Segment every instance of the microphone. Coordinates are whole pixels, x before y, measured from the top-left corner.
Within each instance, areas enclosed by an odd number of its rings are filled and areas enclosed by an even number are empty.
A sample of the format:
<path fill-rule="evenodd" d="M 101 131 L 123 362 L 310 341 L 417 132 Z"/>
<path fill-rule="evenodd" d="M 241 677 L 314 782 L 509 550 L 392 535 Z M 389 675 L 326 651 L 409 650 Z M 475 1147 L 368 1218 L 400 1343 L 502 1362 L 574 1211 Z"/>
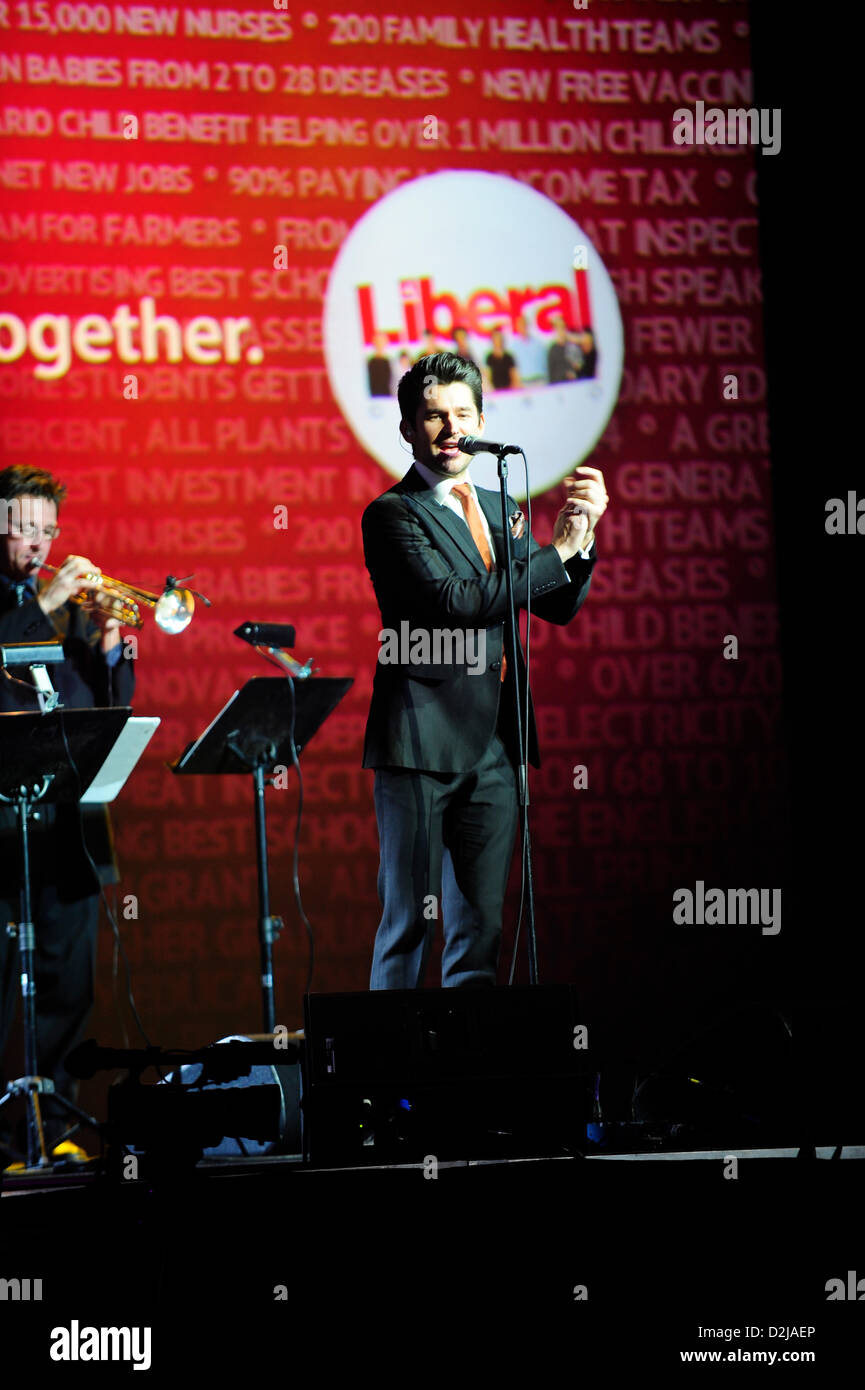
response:
<path fill-rule="evenodd" d="M 482 452 L 489 452 L 500 455 L 517 454 L 522 452 L 519 446 L 498 443 L 482 437 L 464 436 L 457 440 L 457 447 L 461 452 L 472 455 Z"/>
<path fill-rule="evenodd" d="M 245 622 L 234 631 L 234 635 L 254 646 L 262 645 L 279 649 L 293 648 L 295 644 L 295 629 L 292 625 L 249 622 Z"/>

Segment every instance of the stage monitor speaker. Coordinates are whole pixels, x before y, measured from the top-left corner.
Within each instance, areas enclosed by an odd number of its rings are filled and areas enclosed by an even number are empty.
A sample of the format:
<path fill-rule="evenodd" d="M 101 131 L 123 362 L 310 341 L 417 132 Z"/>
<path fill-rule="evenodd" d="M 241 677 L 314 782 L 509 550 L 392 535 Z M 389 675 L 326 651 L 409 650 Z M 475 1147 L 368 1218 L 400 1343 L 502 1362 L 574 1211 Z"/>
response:
<path fill-rule="evenodd" d="M 592 1069 L 572 986 L 390 991 L 306 995 L 303 1097 L 305 1157 L 315 1165 L 420 1163 L 427 1159 L 497 1158 L 576 1152 L 586 1136 L 585 1077 Z"/>

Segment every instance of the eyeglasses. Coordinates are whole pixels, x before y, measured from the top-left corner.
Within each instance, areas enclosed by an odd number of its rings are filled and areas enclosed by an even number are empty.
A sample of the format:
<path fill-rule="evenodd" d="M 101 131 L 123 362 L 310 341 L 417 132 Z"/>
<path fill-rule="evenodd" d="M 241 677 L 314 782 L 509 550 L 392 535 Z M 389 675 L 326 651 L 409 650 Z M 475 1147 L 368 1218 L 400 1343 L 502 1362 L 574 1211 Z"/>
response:
<path fill-rule="evenodd" d="M 15 539 L 23 539 L 29 541 L 41 541 L 46 540 L 53 542 L 60 534 L 60 528 L 56 526 L 44 528 L 39 527 L 34 523 L 24 523 L 19 526 L 8 524 L 8 534 Z"/>

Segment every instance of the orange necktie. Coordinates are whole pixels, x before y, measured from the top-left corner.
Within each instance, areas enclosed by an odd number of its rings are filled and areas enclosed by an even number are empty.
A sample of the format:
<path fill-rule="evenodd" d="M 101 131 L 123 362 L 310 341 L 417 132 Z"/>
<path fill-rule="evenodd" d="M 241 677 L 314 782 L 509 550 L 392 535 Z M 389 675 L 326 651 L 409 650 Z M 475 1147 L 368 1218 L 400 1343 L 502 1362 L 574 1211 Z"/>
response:
<path fill-rule="evenodd" d="M 486 535 L 482 523 L 478 507 L 469 484 L 463 483 L 454 485 L 451 491 L 458 499 L 462 507 L 470 532 L 488 572 L 494 567 Z M 503 651 L 501 670 L 501 681 L 504 681 L 507 667 L 506 657 Z"/>

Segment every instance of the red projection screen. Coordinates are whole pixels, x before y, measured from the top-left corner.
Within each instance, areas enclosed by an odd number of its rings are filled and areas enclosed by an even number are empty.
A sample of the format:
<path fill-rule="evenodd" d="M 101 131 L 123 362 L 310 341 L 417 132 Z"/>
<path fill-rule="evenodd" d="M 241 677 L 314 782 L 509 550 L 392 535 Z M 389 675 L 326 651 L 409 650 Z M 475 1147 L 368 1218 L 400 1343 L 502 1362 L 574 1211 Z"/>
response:
<path fill-rule="evenodd" d="M 186 573 L 212 602 L 180 637 L 143 627 L 137 658 L 136 712 L 161 715 L 162 726 L 113 813 L 123 875 L 117 905 L 139 1010 L 153 1039 L 190 1047 L 259 1023 L 254 842 L 250 789 L 242 778 L 176 777 L 166 768 L 247 678 L 271 673 L 231 632 L 244 619 L 294 623 L 299 658 L 314 657 L 323 675 L 354 677 L 352 690 L 304 753 L 305 807 L 300 859 L 305 909 L 316 930 L 316 990 L 365 989 L 378 916 L 372 777 L 359 766 L 380 621 L 361 553 L 360 512 L 409 465 L 397 446 L 395 382 L 406 363 L 462 326 L 482 366 L 497 328 L 521 370 L 521 386 L 489 389 L 487 433 L 524 444 L 532 472 L 534 532 L 547 542 L 562 496 L 561 477 L 584 458 L 604 471 L 612 503 L 598 530 L 599 558 L 588 603 L 570 628 L 533 625 L 533 680 L 544 763 L 532 788 L 541 980 L 577 980 L 597 1007 L 613 989 L 623 1012 L 646 991 L 709 997 L 773 944 L 758 935 L 698 943 L 671 926 L 671 894 L 679 885 L 777 882 L 780 859 L 780 689 L 758 236 L 757 161 L 774 157 L 765 143 L 713 139 L 698 118 L 690 143 L 676 141 L 676 113 L 754 105 L 746 3 L 488 3 L 447 12 L 370 0 L 351 13 L 273 6 L 29 3 L 0 4 L 0 244 L 1 459 L 43 465 L 69 485 L 57 554 L 82 553 L 117 577 L 153 590 Z M 272 902 L 288 923 L 275 951 L 278 1022 L 297 1027 L 308 958 L 290 887 L 296 791 L 270 793 Z M 109 942 L 103 942 L 95 1034 L 113 1034 Z M 588 379 L 550 370 L 580 340 L 597 354 Z M 519 874 L 515 865 L 506 934 L 512 933 Z"/>

